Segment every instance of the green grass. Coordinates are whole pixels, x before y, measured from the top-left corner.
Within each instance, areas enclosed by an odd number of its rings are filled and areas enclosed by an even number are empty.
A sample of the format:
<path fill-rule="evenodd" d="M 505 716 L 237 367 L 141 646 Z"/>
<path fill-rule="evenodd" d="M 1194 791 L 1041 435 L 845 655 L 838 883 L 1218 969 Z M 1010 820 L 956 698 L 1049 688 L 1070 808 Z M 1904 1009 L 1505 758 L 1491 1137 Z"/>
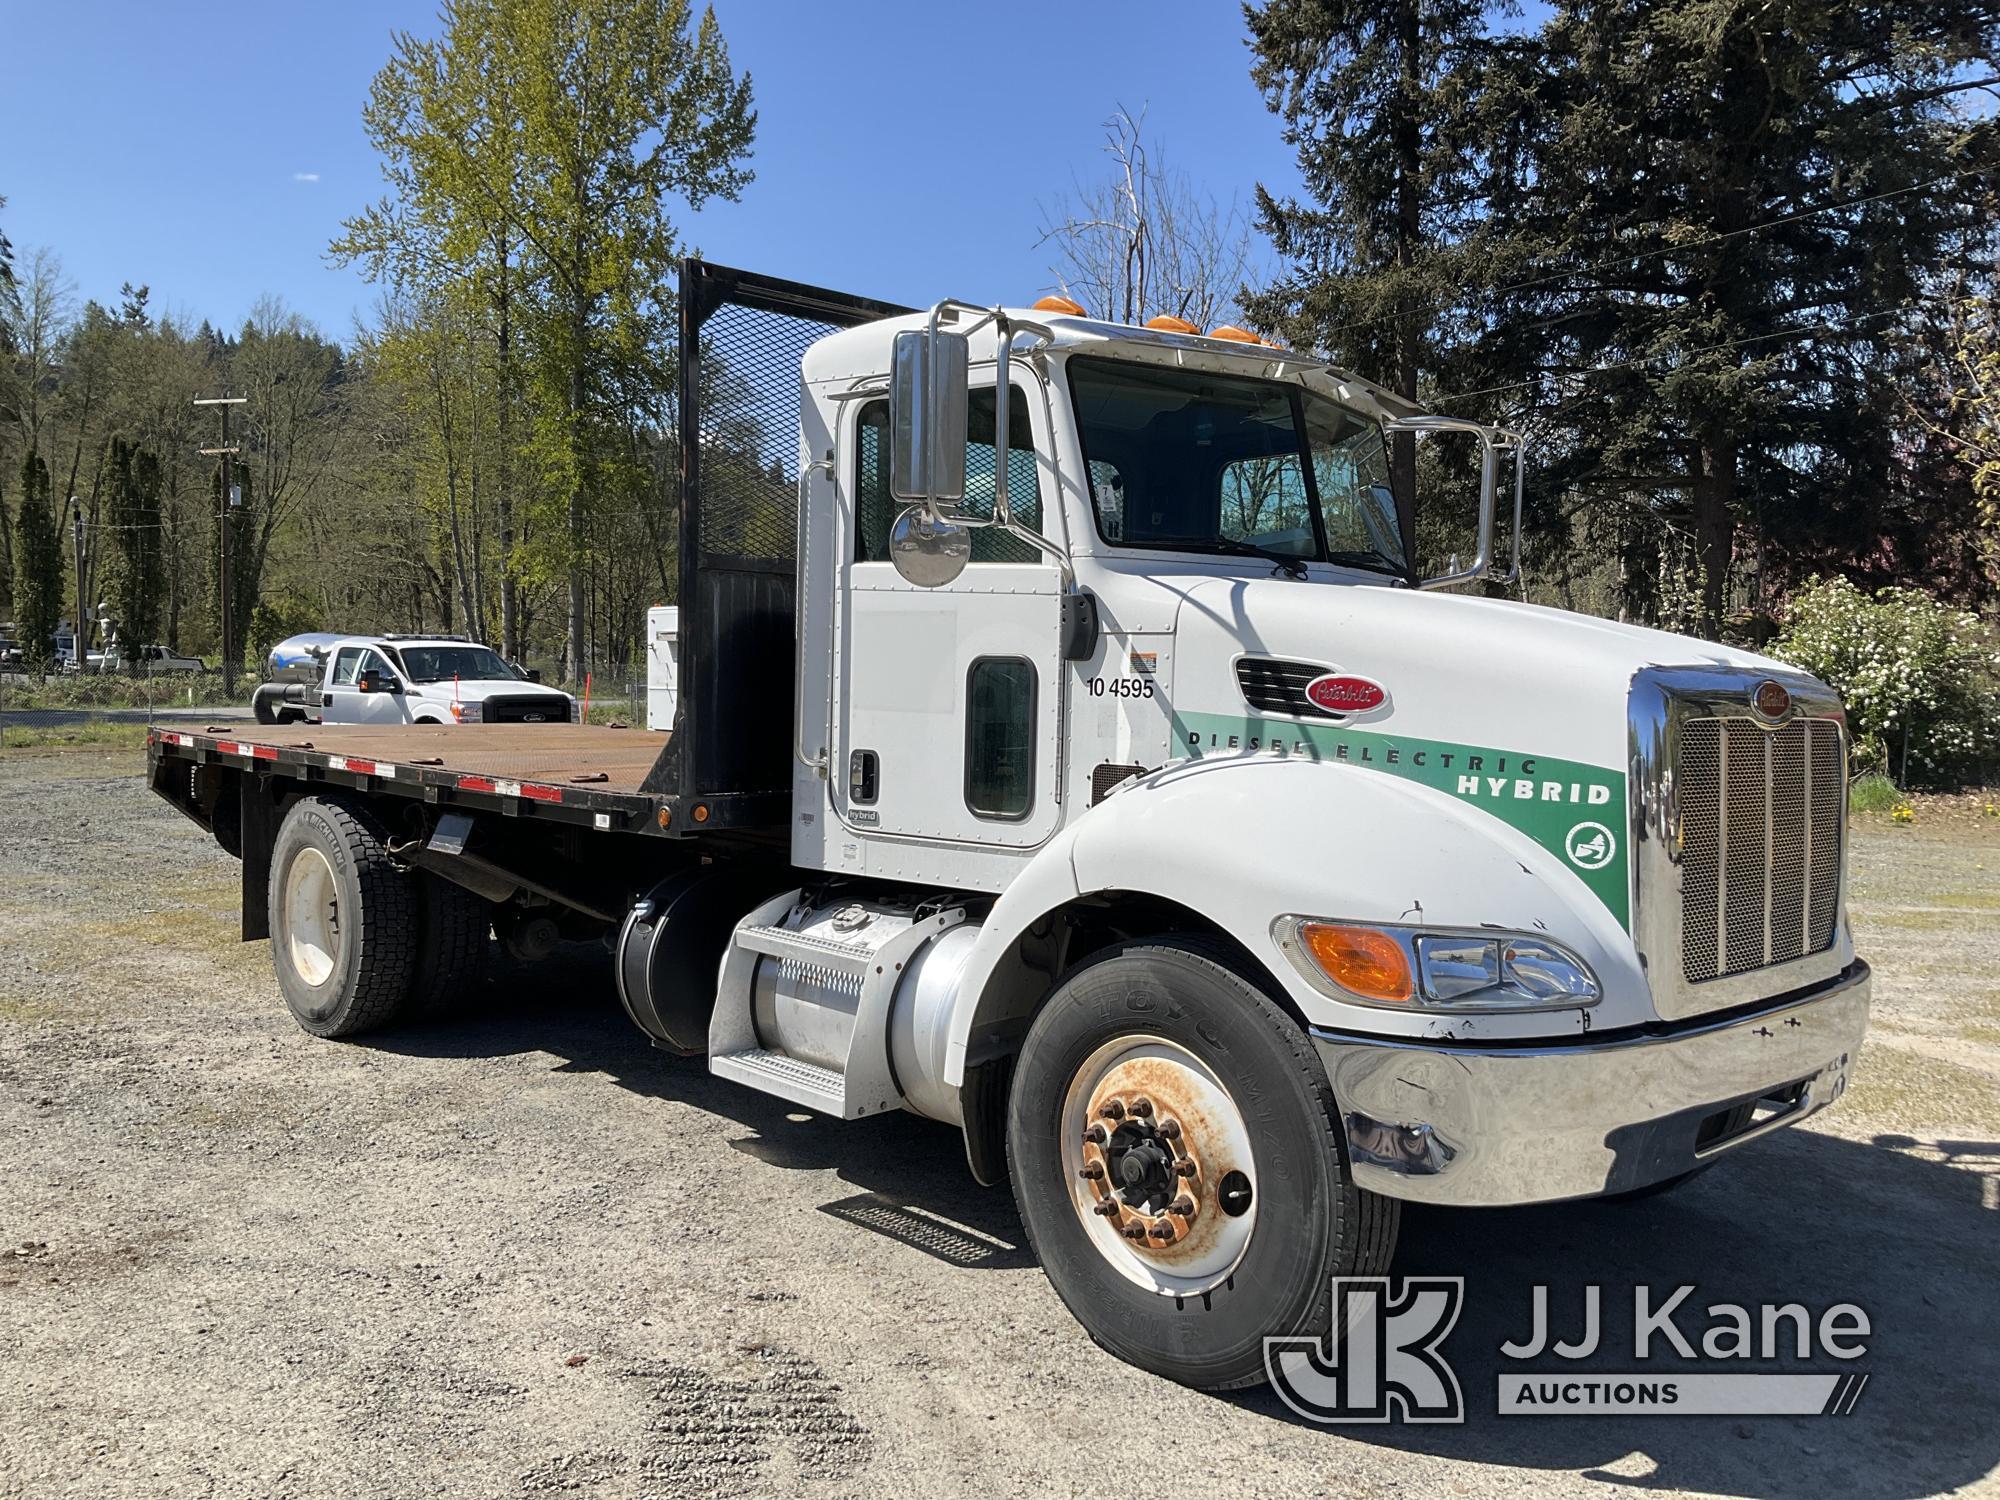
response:
<path fill-rule="evenodd" d="M 1902 794 L 1889 778 L 1878 773 L 1870 773 L 1854 780 L 1850 788 L 1850 811 L 1854 813 L 1879 813 L 1888 812 L 1902 801 Z"/>
<path fill-rule="evenodd" d="M 56 726 L 31 726 L 7 725 L 0 728 L 0 751 L 82 747 L 129 749 L 144 748 L 148 726 L 141 724 L 110 723 L 97 720 Z"/>

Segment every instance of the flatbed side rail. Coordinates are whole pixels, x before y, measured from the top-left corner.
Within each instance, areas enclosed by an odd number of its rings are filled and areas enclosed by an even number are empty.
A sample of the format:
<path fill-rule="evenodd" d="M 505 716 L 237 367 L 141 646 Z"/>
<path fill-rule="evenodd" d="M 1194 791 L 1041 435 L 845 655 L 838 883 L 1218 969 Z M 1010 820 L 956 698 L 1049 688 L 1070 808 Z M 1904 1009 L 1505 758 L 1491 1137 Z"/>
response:
<path fill-rule="evenodd" d="M 272 744 L 218 730 L 199 732 L 154 728 L 148 735 L 149 780 L 156 790 L 162 787 L 161 769 L 169 762 L 183 762 L 195 767 L 218 766 L 248 773 L 419 800 L 430 804 L 468 808 L 607 831 L 670 836 L 665 799 L 646 792 L 617 791 L 568 782 L 516 779 L 434 765 L 353 756 L 302 744 Z"/>

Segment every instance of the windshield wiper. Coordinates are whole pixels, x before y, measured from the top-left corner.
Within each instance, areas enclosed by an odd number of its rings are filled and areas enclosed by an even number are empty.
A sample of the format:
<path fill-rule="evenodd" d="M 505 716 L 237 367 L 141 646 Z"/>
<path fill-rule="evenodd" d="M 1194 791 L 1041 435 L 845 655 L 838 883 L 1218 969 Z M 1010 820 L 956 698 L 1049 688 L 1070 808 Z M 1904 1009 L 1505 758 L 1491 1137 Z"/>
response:
<path fill-rule="evenodd" d="M 1197 539 L 1173 540 L 1154 538 L 1138 544 L 1158 546 L 1164 549 L 1194 552 L 1217 552 L 1230 555 L 1254 557 L 1268 561 L 1294 579 L 1304 580 L 1309 576 L 1305 559 L 1232 538 L 1212 537 Z"/>
<path fill-rule="evenodd" d="M 1329 552 L 1327 561 L 1337 565 L 1355 567 L 1402 576 L 1405 570 L 1392 559 L 1379 551 L 1371 548 Z"/>

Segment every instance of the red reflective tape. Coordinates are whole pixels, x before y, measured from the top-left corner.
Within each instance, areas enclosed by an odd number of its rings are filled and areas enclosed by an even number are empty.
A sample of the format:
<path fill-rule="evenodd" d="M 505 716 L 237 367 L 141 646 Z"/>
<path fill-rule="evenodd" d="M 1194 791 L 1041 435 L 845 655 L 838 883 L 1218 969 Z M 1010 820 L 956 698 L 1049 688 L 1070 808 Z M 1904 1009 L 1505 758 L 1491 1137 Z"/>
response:
<path fill-rule="evenodd" d="M 523 783 L 520 788 L 520 795 L 525 798 L 549 803 L 560 802 L 564 793 L 560 787 Z"/>
<path fill-rule="evenodd" d="M 456 785 L 463 790 L 485 793 L 494 793 L 497 789 L 497 784 L 493 779 L 479 776 L 461 775 L 456 778 Z"/>
<path fill-rule="evenodd" d="M 230 755 L 243 755 L 247 753 L 242 745 L 232 742 L 218 741 L 216 748 L 219 753 Z"/>
<path fill-rule="evenodd" d="M 253 758 L 273 760 L 278 759 L 278 750 L 274 747 L 255 745 L 246 747 Z"/>

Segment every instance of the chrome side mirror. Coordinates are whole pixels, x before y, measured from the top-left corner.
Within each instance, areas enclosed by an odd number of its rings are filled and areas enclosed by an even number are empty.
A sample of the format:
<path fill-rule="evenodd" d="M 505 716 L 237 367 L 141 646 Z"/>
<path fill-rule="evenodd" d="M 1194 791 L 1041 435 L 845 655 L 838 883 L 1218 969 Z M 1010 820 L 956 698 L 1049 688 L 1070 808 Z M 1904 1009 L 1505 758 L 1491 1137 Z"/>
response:
<path fill-rule="evenodd" d="M 924 505 L 911 505 L 899 514 L 892 525 L 889 541 L 889 557 L 900 577 L 920 587 L 933 588 L 947 585 L 958 577 L 971 557 L 971 531 L 949 520 L 934 520 Z"/>
<path fill-rule="evenodd" d="M 1388 420 L 1384 425 L 1388 433 L 1413 433 L 1420 437 L 1452 432 L 1473 436 L 1480 443 L 1480 493 L 1475 558 L 1469 567 L 1461 568 L 1455 554 L 1446 573 L 1421 580 L 1419 589 L 1434 589 L 1490 577 L 1494 582 L 1511 583 L 1520 577 L 1522 536 L 1521 532 L 1525 470 L 1525 441 L 1518 433 L 1465 419 L 1428 414 Z M 1505 571 L 1495 571 L 1495 527 L 1503 461 L 1512 460 L 1513 525 L 1511 562 Z"/>
<path fill-rule="evenodd" d="M 894 498 L 925 504 L 934 523 L 943 520 L 942 502 L 959 502 L 964 496 L 968 413 L 969 336 L 933 328 L 900 332 L 894 339 L 890 389 L 890 489 Z"/>

